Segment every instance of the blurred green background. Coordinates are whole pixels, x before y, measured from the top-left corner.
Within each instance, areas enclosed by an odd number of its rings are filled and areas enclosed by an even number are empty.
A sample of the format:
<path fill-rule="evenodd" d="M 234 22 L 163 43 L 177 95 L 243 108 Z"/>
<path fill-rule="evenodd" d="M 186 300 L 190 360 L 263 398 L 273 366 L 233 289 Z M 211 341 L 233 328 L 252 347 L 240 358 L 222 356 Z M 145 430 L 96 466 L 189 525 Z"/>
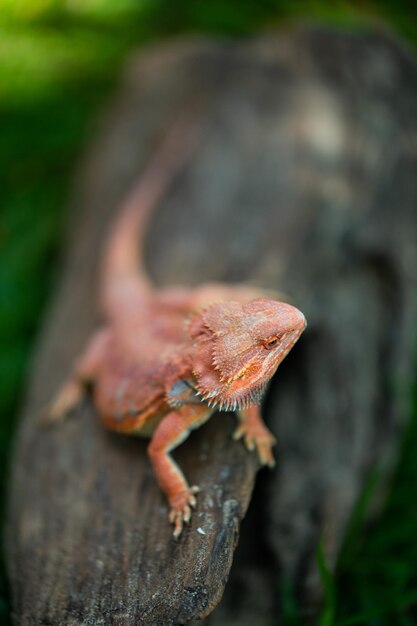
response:
<path fill-rule="evenodd" d="M 274 0 L 89 0 L 0 0 L 0 105 L 1 127 L 0 156 L 0 332 L 2 352 L 0 367 L 0 490 L 3 511 L 7 477 L 7 465 L 21 392 L 42 312 L 59 270 L 59 254 L 66 198 L 75 164 L 94 131 L 97 113 L 116 82 L 122 62 L 133 48 L 174 35 L 188 33 L 208 33 L 245 36 L 266 28 L 287 26 L 293 19 L 312 20 L 333 24 L 335 28 L 360 29 L 387 24 L 415 49 L 417 44 L 417 3 L 413 1 L 338 2 Z M 372 476 L 354 513 L 335 576 L 330 576 L 319 549 L 317 556 L 325 588 L 325 602 L 319 622 L 320 626 L 357 624 L 407 626 L 417 623 L 417 391 L 415 384 L 412 401 L 413 408 L 394 479 L 382 513 L 371 526 L 364 521 L 377 478 Z M 300 624 L 298 608 L 289 590 L 282 585 L 281 592 L 287 625 Z M 0 623 L 9 624 L 9 607 L 6 582 L 3 574 L 0 578 Z"/>

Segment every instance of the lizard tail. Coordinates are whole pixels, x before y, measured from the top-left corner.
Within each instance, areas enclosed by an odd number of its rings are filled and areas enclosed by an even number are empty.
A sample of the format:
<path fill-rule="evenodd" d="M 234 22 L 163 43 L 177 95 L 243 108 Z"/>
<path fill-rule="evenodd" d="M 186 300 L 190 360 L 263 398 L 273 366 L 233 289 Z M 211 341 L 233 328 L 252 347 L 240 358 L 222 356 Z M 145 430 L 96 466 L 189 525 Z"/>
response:
<path fill-rule="evenodd" d="M 143 249 L 144 237 L 152 211 L 163 195 L 178 172 L 188 159 L 196 143 L 197 125 L 191 122 L 188 108 L 174 124 L 151 160 L 140 175 L 140 179 L 130 192 L 112 226 L 104 251 L 101 278 L 101 307 L 106 316 L 111 318 L 118 315 L 125 305 L 128 311 L 132 306 L 141 304 L 151 296 L 153 288 L 144 268 Z"/>

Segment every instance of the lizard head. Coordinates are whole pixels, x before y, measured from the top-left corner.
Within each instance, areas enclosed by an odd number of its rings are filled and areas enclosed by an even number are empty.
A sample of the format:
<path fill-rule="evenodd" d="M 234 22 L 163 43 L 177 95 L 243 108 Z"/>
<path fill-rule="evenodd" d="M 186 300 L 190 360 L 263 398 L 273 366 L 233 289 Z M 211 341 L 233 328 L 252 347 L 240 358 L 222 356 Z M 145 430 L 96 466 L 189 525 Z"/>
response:
<path fill-rule="evenodd" d="M 227 301 L 212 305 L 190 321 L 189 331 L 194 344 L 193 357 L 193 371 L 197 391 L 206 402 L 220 410 L 236 410 L 259 402 L 266 385 L 275 372 L 278 366 L 298 340 L 306 325 L 305 317 L 299 310 L 288 304 L 264 298 L 258 298 L 245 304 L 234 301 Z"/>

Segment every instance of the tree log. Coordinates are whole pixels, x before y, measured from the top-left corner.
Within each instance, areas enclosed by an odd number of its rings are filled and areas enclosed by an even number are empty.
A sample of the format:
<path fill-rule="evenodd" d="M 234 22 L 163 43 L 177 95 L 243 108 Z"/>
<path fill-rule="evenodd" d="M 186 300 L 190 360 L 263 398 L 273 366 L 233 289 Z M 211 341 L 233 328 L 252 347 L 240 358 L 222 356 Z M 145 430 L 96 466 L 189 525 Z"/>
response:
<path fill-rule="evenodd" d="M 233 416 L 219 413 L 179 448 L 176 456 L 191 482 L 201 485 L 202 493 L 190 526 L 177 542 L 167 521 L 167 505 L 156 484 L 143 441 L 104 432 L 89 400 L 61 427 L 40 430 L 36 417 L 55 392 L 97 322 L 97 266 L 108 223 L 179 110 L 197 97 L 204 129 L 200 145 L 155 214 L 146 244 L 147 266 L 155 283 L 196 285 L 204 281 L 244 281 L 283 291 L 306 315 L 310 327 L 278 371 L 265 400 L 264 415 L 278 439 L 278 468 L 259 476 L 224 600 L 206 622 L 211 625 L 281 624 L 278 585 L 284 579 L 293 581 L 305 620 L 316 613 L 321 593 L 314 550 L 321 537 L 328 562 L 333 567 L 353 506 L 371 468 L 378 466 L 382 475 L 388 476 L 407 415 L 404 389 L 413 372 L 413 331 L 417 314 L 417 132 L 417 71 L 410 54 L 387 34 L 351 34 L 304 27 L 287 35 L 273 35 L 245 41 L 194 41 L 171 43 L 139 55 L 130 62 L 122 88 L 104 118 L 99 136 L 78 174 L 62 278 L 39 342 L 13 461 L 7 535 L 9 569 L 16 625 L 175 625 L 206 617 L 220 600 L 229 574 L 240 525 L 248 507 L 258 466 L 254 457 L 232 441 Z"/>

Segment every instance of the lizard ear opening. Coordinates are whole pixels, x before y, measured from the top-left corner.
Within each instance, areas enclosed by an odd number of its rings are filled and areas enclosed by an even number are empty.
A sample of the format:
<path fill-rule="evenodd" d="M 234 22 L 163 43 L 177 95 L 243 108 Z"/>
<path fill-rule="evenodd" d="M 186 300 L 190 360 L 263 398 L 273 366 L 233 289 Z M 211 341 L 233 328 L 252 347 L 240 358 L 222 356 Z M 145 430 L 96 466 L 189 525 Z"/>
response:
<path fill-rule="evenodd" d="M 188 321 L 187 330 L 196 348 L 194 356 L 193 371 L 198 383 L 199 392 L 207 400 L 216 398 L 221 391 L 222 384 L 221 379 L 228 376 L 228 365 L 224 361 L 222 355 L 227 348 L 224 342 L 233 341 L 234 336 L 238 339 L 236 335 L 237 325 L 236 321 L 242 317 L 243 312 L 240 304 L 229 301 L 212 305 L 198 314 L 191 316 Z M 217 346 L 221 347 L 218 352 Z"/>
<path fill-rule="evenodd" d="M 252 359 L 254 350 L 254 343 L 247 320 L 247 316 L 241 303 L 233 301 L 228 301 L 210 307 L 204 314 L 204 320 L 206 324 L 214 333 L 213 358 L 213 365 L 224 381 L 237 378 Z"/>
<path fill-rule="evenodd" d="M 196 379 L 198 392 L 203 399 L 225 410 L 234 409 L 245 406 L 250 402 L 259 401 L 260 394 L 264 387 L 263 382 L 259 377 L 264 357 L 264 346 L 252 335 L 251 320 L 241 303 L 229 301 L 213 305 L 198 315 L 190 318 L 188 328 L 196 348 L 193 358 L 193 372 Z"/>

